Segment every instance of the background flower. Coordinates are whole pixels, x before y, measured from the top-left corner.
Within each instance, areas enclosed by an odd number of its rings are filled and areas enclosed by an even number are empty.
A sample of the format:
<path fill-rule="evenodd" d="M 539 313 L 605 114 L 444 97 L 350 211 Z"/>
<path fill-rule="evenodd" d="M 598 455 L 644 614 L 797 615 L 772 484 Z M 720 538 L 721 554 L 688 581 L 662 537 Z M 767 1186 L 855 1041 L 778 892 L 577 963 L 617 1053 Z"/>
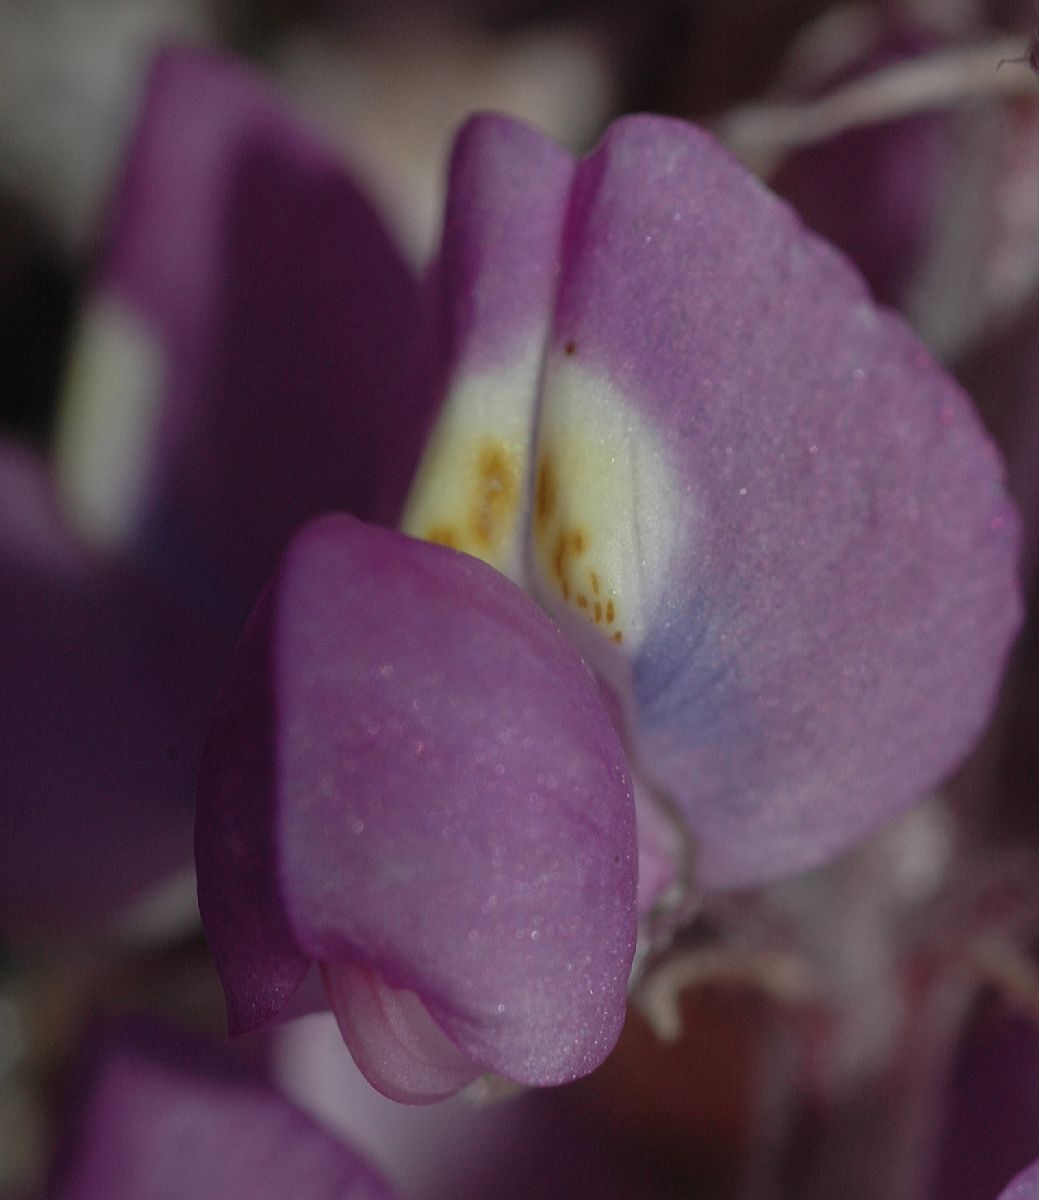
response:
<path fill-rule="evenodd" d="M 139 1200 L 143 1197 L 245 1198 L 282 1197 L 288 1192 L 315 1200 L 394 1200 L 389 1187 L 354 1153 L 291 1106 L 259 1074 L 244 1070 L 223 1050 L 152 1022 L 120 1025 L 97 1037 L 66 1097 L 68 1115 L 59 1158 L 48 1193 L 52 1200 Z"/>
<path fill-rule="evenodd" d="M 0 789 L 7 834 L 1 843 L 0 912 L 5 932 L 95 924 L 190 863 L 194 788 L 202 739 L 221 664 L 290 531 L 305 517 L 330 508 L 394 512 L 422 431 L 400 430 L 403 349 L 414 334 L 416 284 L 369 206 L 332 160 L 255 77 L 182 50 L 158 59 L 111 212 L 69 366 L 53 471 L 26 450 L 8 446 L 2 458 L 3 623 L 8 673 L 0 708 L 3 744 Z"/>

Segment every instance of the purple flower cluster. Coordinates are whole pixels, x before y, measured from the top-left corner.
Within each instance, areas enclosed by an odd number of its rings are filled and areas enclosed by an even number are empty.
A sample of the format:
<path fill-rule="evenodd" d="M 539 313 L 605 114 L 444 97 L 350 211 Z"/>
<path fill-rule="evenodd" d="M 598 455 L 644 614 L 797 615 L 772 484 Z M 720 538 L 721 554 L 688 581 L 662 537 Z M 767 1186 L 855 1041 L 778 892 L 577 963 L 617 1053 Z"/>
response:
<path fill-rule="evenodd" d="M 71 367 L 53 464 L 10 444 L 0 451 L 0 602 L 9 682 L 1 695 L 0 921 L 11 942 L 111 921 L 189 862 L 193 818 L 199 911 L 234 1035 L 260 1030 L 312 1009 L 330 1008 L 358 1068 L 387 1098 L 425 1104 L 469 1088 L 559 1085 L 589 1075 L 615 1048 L 630 1000 L 686 948 L 696 912 L 828 864 L 947 780 L 986 727 L 1023 611 L 1017 581 L 1021 520 L 1004 487 L 1002 462 L 964 393 L 896 314 L 877 306 L 855 269 L 704 131 L 664 116 L 623 117 L 579 160 L 513 118 L 477 115 L 460 130 L 450 162 L 442 244 L 424 276 L 416 279 L 362 194 L 311 132 L 244 68 L 201 52 L 171 49 L 156 59 L 109 213 Z M 54 1200 L 197 1196 L 390 1197 L 390 1191 L 354 1155 L 256 1078 L 149 1026 L 110 1035 L 96 1057 L 52 1192 Z M 1011 1183 L 1004 1200 L 1039 1196 L 1036 1167 Z"/>

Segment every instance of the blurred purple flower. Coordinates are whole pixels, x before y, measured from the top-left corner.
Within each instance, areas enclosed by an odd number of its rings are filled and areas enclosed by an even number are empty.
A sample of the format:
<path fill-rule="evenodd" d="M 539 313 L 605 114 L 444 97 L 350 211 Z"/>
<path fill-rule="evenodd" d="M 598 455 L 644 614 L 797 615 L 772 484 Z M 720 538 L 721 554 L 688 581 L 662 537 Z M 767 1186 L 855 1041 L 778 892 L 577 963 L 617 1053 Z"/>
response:
<path fill-rule="evenodd" d="M 465 126 L 453 155 L 443 248 L 431 276 L 420 372 L 440 410 L 401 522 L 420 542 L 336 516 L 307 527 L 291 545 L 239 643 L 219 699 L 201 779 L 196 837 L 200 906 L 236 1031 L 259 1027 L 281 1011 L 316 962 L 347 1042 L 372 1083 L 397 1099 L 430 1100 L 487 1071 L 529 1084 L 569 1080 L 600 1063 L 619 1032 L 638 916 L 661 896 L 635 894 L 634 795 L 696 839 L 696 886 L 731 889 L 826 860 L 908 805 L 951 769 L 983 725 L 1018 618 L 1015 515 L 1002 489 L 1000 464 L 960 392 L 895 317 L 873 306 L 859 277 L 705 135 L 678 122 L 646 117 L 620 120 L 581 163 L 522 125 L 487 116 Z M 597 685 L 534 601 L 555 621 L 596 674 Z"/>
<path fill-rule="evenodd" d="M 217 1047 L 152 1022 L 123 1022 L 99 1038 L 79 1068 L 79 1078 L 68 1098 L 69 1117 L 47 1196 L 51 1200 L 257 1200 L 293 1195 L 305 1200 L 393 1200 L 393 1192 L 354 1152 L 290 1104 L 257 1073 L 244 1070 Z"/>
<path fill-rule="evenodd" d="M 0 620 L 5 678 L 0 700 L 0 805 L 0 927 L 7 935 L 96 924 L 190 861 L 193 796 L 200 748 L 221 665 L 291 530 L 306 517 L 334 507 L 393 518 L 418 451 L 422 421 L 400 417 L 406 347 L 415 327 L 416 284 L 373 212 L 339 168 L 262 84 L 245 71 L 190 50 L 160 56 L 152 71 L 136 134 L 115 192 L 70 369 L 56 457 L 57 487 L 45 462 L 15 445 L 0 448 Z"/>

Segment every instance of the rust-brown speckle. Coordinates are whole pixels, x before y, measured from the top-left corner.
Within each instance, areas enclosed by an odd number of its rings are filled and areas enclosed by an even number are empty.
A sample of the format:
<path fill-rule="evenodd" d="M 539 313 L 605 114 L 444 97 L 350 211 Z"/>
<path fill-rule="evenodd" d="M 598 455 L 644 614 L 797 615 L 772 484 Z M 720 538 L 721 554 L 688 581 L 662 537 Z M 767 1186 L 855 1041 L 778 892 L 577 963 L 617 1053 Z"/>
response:
<path fill-rule="evenodd" d="M 457 534 L 452 527 L 445 525 L 432 527 L 424 533 L 424 540 L 457 550 L 459 545 Z"/>
<path fill-rule="evenodd" d="M 544 530 L 554 515 L 557 507 L 557 491 L 555 471 L 552 459 L 546 454 L 541 457 L 538 468 L 535 490 L 535 520 L 539 530 Z"/>
<path fill-rule="evenodd" d="M 518 473 L 512 456 L 505 447 L 491 442 L 482 447 L 477 457 L 474 492 L 469 514 L 469 532 L 478 548 L 485 551 L 497 548 L 505 538 L 516 510 L 518 497 Z"/>
<path fill-rule="evenodd" d="M 589 565 L 589 558 L 595 555 L 588 527 L 566 521 L 565 505 L 561 507 L 561 495 L 553 455 L 544 449 L 539 457 L 534 486 L 534 530 L 547 576 L 555 585 L 563 601 L 574 605 L 590 622 L 598 626 L 611 625 L 617 620 L 616 605 L 600 572 Z M 621 643 L 620 630 L 607 631 L 615 643 Z"/>
<path fill-rule="evenodd" d="M 561 533 L 557 537 L 553 559 L 553 569 L 558 583 L 565 584 L 567 575 L 567 540 L 565 534 Z"/>
<path fill-rule="evenodd" d="M 621 644 L 623 640 L 623 636 L 621 631 L 615 631 L 612 636 L 612 641 L 617 644 Z"/>

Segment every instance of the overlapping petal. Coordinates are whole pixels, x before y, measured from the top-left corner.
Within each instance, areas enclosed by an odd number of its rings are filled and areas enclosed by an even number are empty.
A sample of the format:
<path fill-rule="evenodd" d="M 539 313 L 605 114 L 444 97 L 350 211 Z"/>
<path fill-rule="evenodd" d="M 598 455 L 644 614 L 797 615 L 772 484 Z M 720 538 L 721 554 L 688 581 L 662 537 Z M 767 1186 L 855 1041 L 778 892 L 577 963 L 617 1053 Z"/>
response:
<path fill-rule="evenodd" d="M 588 1071 L 606 1055 L 620 1031 L 634 943 L 635 857 L 634 804 L 621 746 L 591 677 L 565 639 L 525 594 L 479 560 L 339 516 L 308 525 L 295 539 L 244 633 L 223 686 L 201 772 L 196 840 L 200 908 L 228 1000 L 232 1029 L 252 1029 L 278 1013 L 314 960 L 324 965 L 341 1024 L 375 1082 L 400 1098 L 429 1098 L 429 1077 L 383 1065 L 413 1046 L 423 1055 L 431 1043 L 391 993 L 414 992 L 439 1034 L 477 1067 L 528 1083 L 557 1083 Z"/>
<path fill-rule="evenodd" d="M 163 570 L 239 622 L 247 615 L 292 530 L 304 519 L 333 508 L 394 520 L 425 430 L 407 378 L 418 285 L 372 209 L 332 156 L 262 80 L 239 66 L 197 50 L 167 50 L 154 64 L 137 130 L 113 203 L 77 353 L 73 359 L 61 447 L 63 488 L 78 523 L 94 539 L 149 554 Z"/>
<path fill-rule="evenodd" d="M 675 799 L 699 837 L 702 879 L 711 887 L 743 884 L 817 863 L 847 846 L 934 785 L 965 751 L 986 717 L 1019 610 L 1014 574 L 1018 523 L 1003 489 L 1000 464 L 963 396 L 896 317 L 875 307 L 849 263 L 812 235 L 706 134 L 666 118 L 634 117 L 615 123 L 598 149 L 575 168 L 558 246 L 541 245 L 543 269 L 557 274 L 527 453 L 528 568 L 534 590 L 601 673 L 627 698 L 635 760 L 655 786 Z M 530 187 L 497 189 L 492 199 L 502 212 L 525 211 L 561 171 L 501 118 L 483 118 L 461 140 L 454 164 L 447 226 L 465 221 L 479 244 L 492 196 L 473 209 L 468 198 L 491 143 L 510 138 Z M 456 480 L 460 512 L 481 478 L 471 465 Z M 507 291 L 487 270 L 480 283 L 511 304 Z"/>
<path fill-rule="evenodd" d="M 123 1023 L 95 1046 L 90 1064 L 84 1066 L 76 1103 L 48 1195 L 50 1200 L 281 1200 L 288 1194 L 306 1200 L 394 1200 L 388 1185 L 352 1150 L 291 1105 L 261 1078 L 244 1071 L 212 1047 L 150 1022 Z"/>

